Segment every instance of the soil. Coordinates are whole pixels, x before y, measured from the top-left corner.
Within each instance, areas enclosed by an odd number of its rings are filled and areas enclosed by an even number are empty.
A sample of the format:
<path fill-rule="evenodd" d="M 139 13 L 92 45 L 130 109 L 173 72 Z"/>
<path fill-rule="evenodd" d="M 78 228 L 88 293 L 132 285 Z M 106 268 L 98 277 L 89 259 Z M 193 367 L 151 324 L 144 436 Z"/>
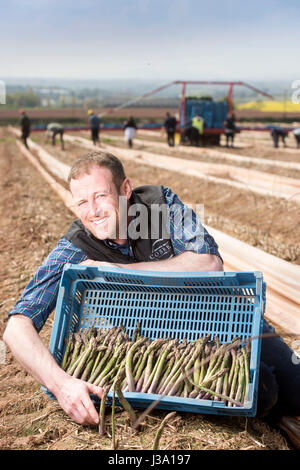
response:
<path fill-rule="evenodd" d="M 131 180 L 134 187 L 152 182 L 170 187 L 181 199 L 195 208 L 197 204 L 202 204 L 204 208 L 204 220 L 206 224 L 285 260 L 300 265 L 300 215 L 299 204 L 283 199 L 261 195 L 247 190 L 243 190 L 189 176 L 182 175 L 174 171 L 169 171 L 144 165 L 137 165 L 133 162 L 123 160 L 127 175 Z M 50 144 L 46 144 L 44 136 L 36 135 L 32 138 L 58 159 L 69 165 L 88 151 L 75 143 L 65 142 L 65 149 L 63 152 L 58 144 L 54 147 Z M 118 141 L 114 146 L 122 147 L 122 141 Z M 108 143 L 113 146 L 113 141 Z M 105 147 L 105 139 L 102 147 Z M 188 159 L 192 159 L 191 154 Z"/>
<path fill-rule="evenodd" d="M 171 148 L 166 145 L 162 148 L 148 144 L 150 140 L 156 142 L 164 143 L 166 140 L 159 136 L 153 137 L 148 137 L 144 132 L 143 137 L 139 133 L 134 142 L 136 149 L 146 149 L 148 151 L 185 159 L 213 163 L 232 164 L 236 166 L 283 176 L 294 178 L 300 178 L 300 170 L 293 169 L 274 166 L 271 161 L 275 160 L 278 161 L 300 163 L 300 151 L 292 147 L 283 149 L 273 149 L 267 139 L 257 140 L 245 137 L 239 137 L 234 147 L 230 148 L 226 147 L 222 136 L 221 141 L 221 145 L 217 147 L 213 146 L 205 147 L 197 149 L 193 147 L 193 154 L 188 151 L 192 148 L 180 146 L 180 150 L 175 147 Z M 111 138 L 107 132 L 103 135 L 102 142 L 124 148 L 128 147 L 120 133 L 114 132 Z M 250 162 L 246 161 L 231 161 L 226 158 L 226 154 L 240 156 L 251 157 L 265 160 L 263 164 L 259 164 L 254 161 Z M 214 150 L 219 154 L 219 158 L 210 156 L 209 151 Z M 87 133 L 81 135 L 87 139 Z M 118 141 L 114 140 L 118 137 Z"/>
<path fill-rule="evenodd" d="M 0 128 L 1 213 L 0 234 L 2 249 L 0 253 L 0 331 L 1 339 L 8 320 L 7 314 L 13 306 L 31 277 L 72 221 L 73 217 L 58 197 L 42 179 L 39 174 L 22 155 L 15 144 L 15 140 L 5 130 Z M 1 356 L 0 367 L 0 449 L 49 449 L 53 450 L 68 449 L 111 449 L 111 413 L 107 410 L 107 425 L 108 435 L 100 439 L 96 427 L 78 425 L 69 419 L 55 401 L 51 401 L 41 390 L 39 385 L 13 358 L 7 349 L 5 357 Z M 187 414 L 178 412 L 165 428 L 160 443 L 160 449 L 239 449 L 250 450 L 291 449 L 281 433 L 258 419 L 241 417 L 231 418 L 216 416 Z M 190 177 L 188 182 L 174 173 L 142 167 L 138 170 L 133 163 L 128 170 L 134 185 L 152 182 L 167 182 L 182 197 L 209 203 L 216 190 Z M 119 449 L 152 449 L 154 438 L 162 419 L 168 412 L 155 410 L 146 418 L 141 433 L 135 434 L 131 431 L 126 413 L 117 408 L 116 429 Z M 215 217 L 235 217 L 240 224 L 243 203 L 253 205 L 254 197 L 241 201 L 235 194 L 218 192 L 218 199 L 213 206 L 217 211 Z M 71 146 L 63 153 L 64 161 L 69 164 L 84 151 Z M 53 313 L 40 333 L 42 340 L 48 347 L 53 320 Z M 224 201 L 233 201 L 237 201 L 229 215 L 224 210 Z M 289 242 L 296 235 L 286 227 L 286 238 Z M 54 154 L 62 156 L 61 150 L 57 147 Z M 256 201 L 258 215 L 260 211 L 260 202 Z M 193 188 L 186 193 L 186 187 Z M 198 197 L 205 192 L 205 198 Z M 292 217 L 296 218 L 296 211 Z M 251 222 L 245 219 L 246 224 Z"/>

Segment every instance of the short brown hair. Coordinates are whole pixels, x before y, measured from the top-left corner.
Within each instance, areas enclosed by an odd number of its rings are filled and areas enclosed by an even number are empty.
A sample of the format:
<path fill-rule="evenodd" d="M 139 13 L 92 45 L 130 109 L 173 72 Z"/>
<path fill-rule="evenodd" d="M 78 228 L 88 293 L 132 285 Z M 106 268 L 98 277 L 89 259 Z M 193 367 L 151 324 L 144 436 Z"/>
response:
<path fill-rule="evenodd" d="M 69 173 L 68 180 L 68 184 L 73 179 L 77 179 L 85 174 L 89 174 L 92 166 L 96 166 L 108 168 L 112 172 L 113 181 L 119 191 L 122 183 L 126 177 L 124 169 L 122 164 L 120 160 L 112 154 L 107 152 L 102 151 L 98 151 L 92 151 L 88 153 L 75 162 L 72 166 Z"/>

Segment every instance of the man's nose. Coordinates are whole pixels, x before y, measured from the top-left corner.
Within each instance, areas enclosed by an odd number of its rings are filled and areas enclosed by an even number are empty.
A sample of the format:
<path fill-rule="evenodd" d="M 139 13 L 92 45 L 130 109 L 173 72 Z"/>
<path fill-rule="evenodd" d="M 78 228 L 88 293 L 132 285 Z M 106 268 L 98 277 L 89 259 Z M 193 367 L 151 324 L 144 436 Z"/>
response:
<path fill-rule="evenodd" d="M 101 209 L 95 200 L 91 200 L 89 203 L 89 212 L 90 216 L 95 217 L 100 217 L 101 213 Z"/>

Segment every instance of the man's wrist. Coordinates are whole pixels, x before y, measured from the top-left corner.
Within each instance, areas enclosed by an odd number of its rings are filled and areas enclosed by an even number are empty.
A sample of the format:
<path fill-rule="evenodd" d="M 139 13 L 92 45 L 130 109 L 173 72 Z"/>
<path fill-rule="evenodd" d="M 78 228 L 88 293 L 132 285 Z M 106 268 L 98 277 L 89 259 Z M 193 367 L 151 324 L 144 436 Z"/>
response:
<path fill-rule="evenodd" d="M 49 378 L 46 382 L 45 385 L 48 390 L 55 396 L 57 396 L 57 395 L 62 388 L 63 383 L 71 378 L 71 376 L 64 371 L 57 365 L 57 368 L 54 372 L 54 370 L 50 373 Z"/>

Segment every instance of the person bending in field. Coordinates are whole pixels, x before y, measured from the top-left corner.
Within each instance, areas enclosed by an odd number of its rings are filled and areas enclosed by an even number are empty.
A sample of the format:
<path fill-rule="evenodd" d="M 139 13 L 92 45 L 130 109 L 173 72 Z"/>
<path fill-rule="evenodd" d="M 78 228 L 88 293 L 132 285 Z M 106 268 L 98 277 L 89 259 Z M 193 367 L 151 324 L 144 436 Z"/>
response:
<path fill-rule="evenodd" d="M 296 146 L 298 148 L 300 148 L 300 127 L 299 127 L 293 130 L 293 132 L 294 138 L 295 136 Z"/>
<path fill-rule="evenodd" d="M 223 271 L 223 263 L 216 242 L 203 226 L 196 213 L 183 203 L 169 187 L 149 185 L 133 188 L 130 179 L 126 176 L 121 162 L 112 154 L 97 151 L 89 153 L 73 164 L 69 176 L 69 184 L 78 216 L 36 272 L 14 307 L 9 313 L 9 319 L 4 335 L 4 340 L 15 357 L 35 379 L 53 393 L 60 405 L 73 420 L 81 424 L 97 424 L 98 416 L 89 394 L 101 395 L 103 389 L 69 375 L 61 369 L 39 337 L 39 333 L 56 304 L 62 271 L 66 263 L 105 267 L 125 267 L 130 269 L 169 272 L 196 272 Z M 293 352 L 280 338 L 272 336 L 262 340 L 262 349 L 258 399 L 259 415 L 268 416 L 278 423 L 285 414 L 295 415 L 300 414 L 300 365 L 292 361 Z M 162 209 L 162 217 L 151 217 L 153 207 Z M 264 332 L 273 333 L 274 329 L 265 321 Z M 145 233 L 151 234 L 152 238 L 146 237 Z M 184 219 L 185 224 L 177 223 Z"/>
<path fill-rule="evenodd" d="M 47 124 L 46 139 L 47 141 L 50 137 L 52 141 L 52 145 L 55 146 L 56 142 L 56 136 L 59 135 L 60 137 L 61 149 L 64 150 L 64 142 L 63 137 L 64 133 L 64 129 L 62 125 L 58 123 L 53 123 L 55 122 Z"/>
<path fill-rule="evenodd" d="M 277 148 L 279 147 L 279 141 L 281 140 L 283 144 L 284 147 L 286 147 L 286 143 L 285 140 L 288 134 L 289 133 L 285 130 L 279 127 L 278 127 L 271 129 L 271 135 L 273 142 L 274 147 Z"/>

